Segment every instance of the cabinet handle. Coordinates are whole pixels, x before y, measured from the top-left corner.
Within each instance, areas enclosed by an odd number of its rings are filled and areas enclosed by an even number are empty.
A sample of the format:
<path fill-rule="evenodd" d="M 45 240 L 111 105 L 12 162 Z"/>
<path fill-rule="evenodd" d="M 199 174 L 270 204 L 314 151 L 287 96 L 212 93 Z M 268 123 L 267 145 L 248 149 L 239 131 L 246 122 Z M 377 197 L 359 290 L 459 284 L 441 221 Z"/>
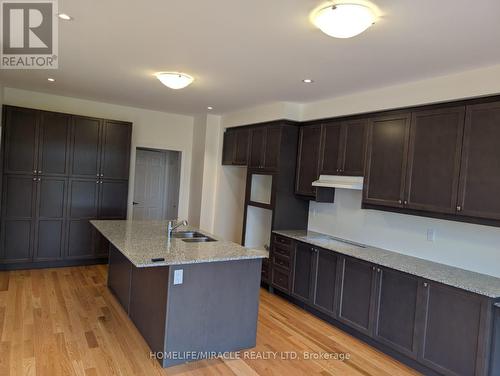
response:
<path fill-rule="evenodd" d="M 404 202 L 404 205 L 407 205 L 408 203 L 406 199 Z"/>
<path fill-rule="evenodd" d="M 32 180 L 34 181 L 37 181 L 37 178 L 35 177 L 34 176 Z"/>
<path fill-rule="evenodd" d="M 33 170 L 33 173 L 36 174 L 37 172 L 37 170 Z"/>
<path fill-rule="evenodd" d="M 425 281 L 423 285 L 426 289 L 428 287 L 428 283 L 426 282 Z"/>
<path fill-rule="evenodd" d="M 42 174 L 42 170 L 40 170 L 39 169 L 38 174 Z"/>
<path fill-rule="evenodd" d="M 402 204 L 402 200 L 401 199 L 397 201 L 399 202 L 397 203 Z"/>
<path fill-rule="evenodd" d="M 457 209 L 458 213 L 459 212 L 463 209 L 462 208 L 459 204 L 456 209 Z"/>
<path fill-rule="evenodd" d="M 372 266 L 372 270 L 375 271 L 376 269 L 376 267 L 374 266 Z"/>
<path fill-rule="evenodd" d="M 104 174 L 102 173 L 99 175 L 102 177 L 104 177 Z"/>
<path fill-rule="evenodd" d="M 379 268 L 377 268 L 377 272 L 380 273 L 381 271 L 381 269 Z"/>
<path fill-rule="evenodd" d="M 96 184 L 99 184 L 99 180 L 98 181 L 97 179 Z"/>

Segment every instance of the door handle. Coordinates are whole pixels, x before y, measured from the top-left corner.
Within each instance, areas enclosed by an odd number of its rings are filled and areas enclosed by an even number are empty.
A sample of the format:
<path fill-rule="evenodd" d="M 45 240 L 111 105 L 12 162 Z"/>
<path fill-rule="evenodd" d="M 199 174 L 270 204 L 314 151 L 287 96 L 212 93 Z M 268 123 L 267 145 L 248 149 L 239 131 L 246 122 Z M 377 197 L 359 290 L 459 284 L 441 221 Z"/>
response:
<path fill-rule="evenodd" d="M 134 201 L 132 204 L 134 205 L 138 205 L 139 203 Z"/>

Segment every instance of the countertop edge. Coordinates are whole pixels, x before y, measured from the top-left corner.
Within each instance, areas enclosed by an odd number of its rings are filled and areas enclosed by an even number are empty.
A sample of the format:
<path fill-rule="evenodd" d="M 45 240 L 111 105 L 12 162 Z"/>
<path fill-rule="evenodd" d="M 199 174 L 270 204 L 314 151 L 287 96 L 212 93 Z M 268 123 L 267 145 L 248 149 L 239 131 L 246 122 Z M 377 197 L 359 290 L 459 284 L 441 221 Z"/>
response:
<path fill-rule="evenodd" d="M 405 273 L 466 291 L 491 299 L 496 300 L 500 300 L 500 287 L 498 292 L 488 291 L 488 289 L 482 289 L 466 283 L 461 284 L 454 283 L 445 277 L 439 277 L 430 273 L 420 272 L 401 266 L 399 267 L 393 263 L 384 262 L 384 258 L 393 255 L 410 261 L 424 263 L 429 263 L 438 268 L 443 268 L 443 273 L 459 273 L 468 274 L 470 278 L 496 279 L 500 285 L 500 279 L 496 277 L 436 262 L 407 255 L 400 253 L 366 245 L 363 249 L 365 251 L 370 250 L 373 257 L 364 257 L 359 254 L 352 254 L 355 252 L 349 252 L 345 249 L 338 248 L 332 249 L 333 247 L 329 248 L 319 242 L 307 238 L 307 234 L 333 240 L 338 240 L 334 237 L 329 235 L 316 232 L 303 230 L 298 232 L 304 232 L 304 235 L 294 235 L 290 233 L 295 230 L 276 230 L 272 233 L 326 249 L 334 252 L 395 270 Z M 373 252 L 380 252 L 379 258 L 373 255 Z M 350 245 L 351 249 L 360 249 L 355 245 Z"/>

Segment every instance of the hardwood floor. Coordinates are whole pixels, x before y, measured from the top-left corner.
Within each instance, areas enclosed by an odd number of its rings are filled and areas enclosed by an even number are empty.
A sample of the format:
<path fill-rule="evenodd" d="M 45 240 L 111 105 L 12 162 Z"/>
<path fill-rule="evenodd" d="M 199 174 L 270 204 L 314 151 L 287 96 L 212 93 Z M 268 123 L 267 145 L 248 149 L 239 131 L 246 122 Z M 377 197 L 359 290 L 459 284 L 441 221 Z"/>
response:
<path fill-rule="evenodd" d="M 106 265 L 7 272 L 0 272 L 0 375 L 45 375 L 49 376 L 70 375 L 257 375 L 418 375 L 418 373 L 278 297 L 262 290 L 261 297 L 257 345 L 252 354 L 258 359 L 209 360 L 163 369 L 149 355 L 149 348 L 106 286 Z M 350 353 L 350 360 L 260 359 L 260 355 L 288 351 L 297 351 L 300 359 L 306 353 Z"/>

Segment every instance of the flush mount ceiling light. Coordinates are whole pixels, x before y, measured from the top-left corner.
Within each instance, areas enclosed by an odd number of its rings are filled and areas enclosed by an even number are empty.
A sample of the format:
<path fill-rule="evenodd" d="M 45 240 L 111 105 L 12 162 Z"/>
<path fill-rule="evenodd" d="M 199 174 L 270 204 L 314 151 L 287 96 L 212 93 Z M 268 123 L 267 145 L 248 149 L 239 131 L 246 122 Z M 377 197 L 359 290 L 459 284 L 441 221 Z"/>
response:
<path fill-rule="evenodd" d="M 302 82 L 305 83 L 312 83 L 315 81 L 311 79 L 303 79 Z"/>
<path fill-rule="evenodd" d="M 172 89 L 181 89 L 186 87 L 191 84 L 194 80 L 194 78 L 187 74 L 178 72 L 159 72 L 155 74 L 155 75 L 164 85 Z"/>
<path fill-rule="evenodd" d="M 213 110 L 213 106 L 207 106 L 207 110 Z"/>
<path fill-rule="evenodd" d="M 73 20 L 73 17 L 72 17 L 67 14 L 63 13 L 59 13 L 57 16 L 61 19 L 65 21 L 69 21 Z"/>
<path fill-rule="evenodd" d="M 321 31 L 330 36 L 337 38 L 348 38 L 353 37 L 361 33 L 370 27 L 375 21 L 376 16 L 372 9 L 362 4 L 350 4 L 344 3 L 325 6 L 318 9 L 312 14 L 312 21 Z"/>
<path fill-rule="evenodd" d="M 47 80 L 50 82 L 55 82 L 55 79 L 53 78 L 48 78 Z"/>

